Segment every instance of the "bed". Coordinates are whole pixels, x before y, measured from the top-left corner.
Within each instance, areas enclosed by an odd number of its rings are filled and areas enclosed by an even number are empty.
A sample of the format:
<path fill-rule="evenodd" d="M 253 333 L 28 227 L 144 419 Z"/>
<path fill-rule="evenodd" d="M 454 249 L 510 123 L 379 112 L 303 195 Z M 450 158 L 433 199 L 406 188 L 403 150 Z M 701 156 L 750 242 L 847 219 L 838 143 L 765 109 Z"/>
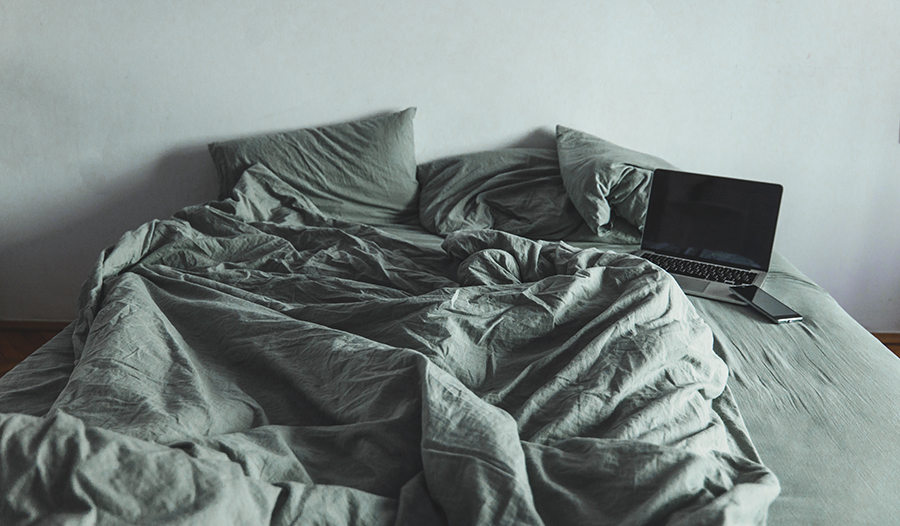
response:
<path fill-rule="evenodd" d="M 900 361 L 845 313 L 826 293 L 776 252 L 765 288 L 805 316 L 803 323 L 773 325 L 745 307 L 685 296 L 669 274 L 633 254 L 637 246 L 650 173 L 669 163 L 563 126 L 557 128 L 557 149 L 512 149 L 472 153 L 416 164 L 412 109 L 351 122 L 217 142 L 209 146 L 220 177 L 221 198 L 140 226 L 101 254 L 81 290 L 77 320 L 0 380 L 0 514 L 3 524 L 763 524 L 896 524 L 899 505 Z"/>

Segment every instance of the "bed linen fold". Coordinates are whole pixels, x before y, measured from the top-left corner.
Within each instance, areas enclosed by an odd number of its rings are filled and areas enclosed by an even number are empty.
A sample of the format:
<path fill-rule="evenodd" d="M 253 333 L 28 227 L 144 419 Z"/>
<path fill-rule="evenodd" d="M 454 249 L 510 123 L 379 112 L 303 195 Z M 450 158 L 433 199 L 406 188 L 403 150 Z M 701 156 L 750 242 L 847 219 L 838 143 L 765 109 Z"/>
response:
<path fill-rule="evenodd" d="M 434 524 L 762 524 L 780 484 L 759 461 L 727 385 L 728 369 L 713 348 L 713 334 L 671 277 L 645 261 L 629 255 L 528 240 L 498 231 L 469 231 L 448 236 L 440 250 L 417 245 L 374 228 L 324 217 L 314 206 L 273 179 L 246 172 L 229 200 L 186 209 L 169 220 L 151 222 L 129 233 L 101 255 L 80 296 L 78 317 L 71 329 L 75 363 L 65 387 L 45 415 L 0 413 L 0 485 L 6 494 L 0 513 L 14 524 L 51 519 L 61 524 L 101 524 L 138 521 L 165 524 L 228 523 Z"/>

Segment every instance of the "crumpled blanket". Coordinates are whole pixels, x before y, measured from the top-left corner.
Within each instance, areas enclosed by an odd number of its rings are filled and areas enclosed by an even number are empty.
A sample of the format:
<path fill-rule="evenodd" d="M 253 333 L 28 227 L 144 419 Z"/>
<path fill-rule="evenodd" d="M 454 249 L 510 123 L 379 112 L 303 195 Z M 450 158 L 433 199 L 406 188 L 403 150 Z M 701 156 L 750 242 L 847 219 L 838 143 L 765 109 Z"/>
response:
<path fill-rule="evenodd" d="M 169 220 L 151 222 L 131 232 L 102 254 L 82 290 L 73 339 L 76 363 L 68 383 L 46 417 L 0 413 L 0 514 L 3 524 L 426 524 L 762 524 L 779 488 L 776 477 L 760 463 L 727 386 L 728 370 L 713 350 L 711 333 L 672 278 L 651 264 L 633 256 L 530 240 L 491 230 L 458 232 L 447 237 L 441 251 L 420 247 L 379 230 L 327 217 L 278 181 L 246 173 L 229 200 L 184 209 Z"/>

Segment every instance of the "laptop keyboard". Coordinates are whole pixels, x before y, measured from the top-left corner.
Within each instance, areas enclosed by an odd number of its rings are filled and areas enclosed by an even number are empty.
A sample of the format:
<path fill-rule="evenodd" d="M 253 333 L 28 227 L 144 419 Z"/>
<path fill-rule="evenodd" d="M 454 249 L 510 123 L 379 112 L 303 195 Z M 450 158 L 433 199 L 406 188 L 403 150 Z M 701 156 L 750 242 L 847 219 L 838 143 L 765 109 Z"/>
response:
<path fill-rule="evenodd" d="M 683 275 L 734 285 L 743 285 L 752 283 L 756 276 L 755 272 L 709 264 L 656 254 L 649 254 L 642 256 L 670 273 Z"/>

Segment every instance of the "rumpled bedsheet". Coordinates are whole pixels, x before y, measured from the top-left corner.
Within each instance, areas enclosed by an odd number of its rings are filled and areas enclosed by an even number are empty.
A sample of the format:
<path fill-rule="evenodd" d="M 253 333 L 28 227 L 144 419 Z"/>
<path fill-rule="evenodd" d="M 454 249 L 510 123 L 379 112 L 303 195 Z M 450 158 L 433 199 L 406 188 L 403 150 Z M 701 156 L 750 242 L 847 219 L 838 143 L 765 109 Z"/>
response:
<path fill-rule="evenodd" d="M 82 290 L 73 336 L 75 365 L 68 383 L 45 417 L 0 413 L 0 516 L 3 524 L 579 524 L 652 525 L 761 524 L 780 487 L 774 475 L 760 463 L 726 384 L 728 369 L 713 351 L 711 332 L 673 280 L 649 262 L 625 254 L 575 249 L 563 243 L 536 242 L 493 230 L 458 232 L 447 237 L 442 251 L 417 246 L 373 228 L 328 218 L 277 180 L 246 173 L 228 200 L 185 209 L 169 220 L 151 222 L 131 232 L 102 254 Z"/>

